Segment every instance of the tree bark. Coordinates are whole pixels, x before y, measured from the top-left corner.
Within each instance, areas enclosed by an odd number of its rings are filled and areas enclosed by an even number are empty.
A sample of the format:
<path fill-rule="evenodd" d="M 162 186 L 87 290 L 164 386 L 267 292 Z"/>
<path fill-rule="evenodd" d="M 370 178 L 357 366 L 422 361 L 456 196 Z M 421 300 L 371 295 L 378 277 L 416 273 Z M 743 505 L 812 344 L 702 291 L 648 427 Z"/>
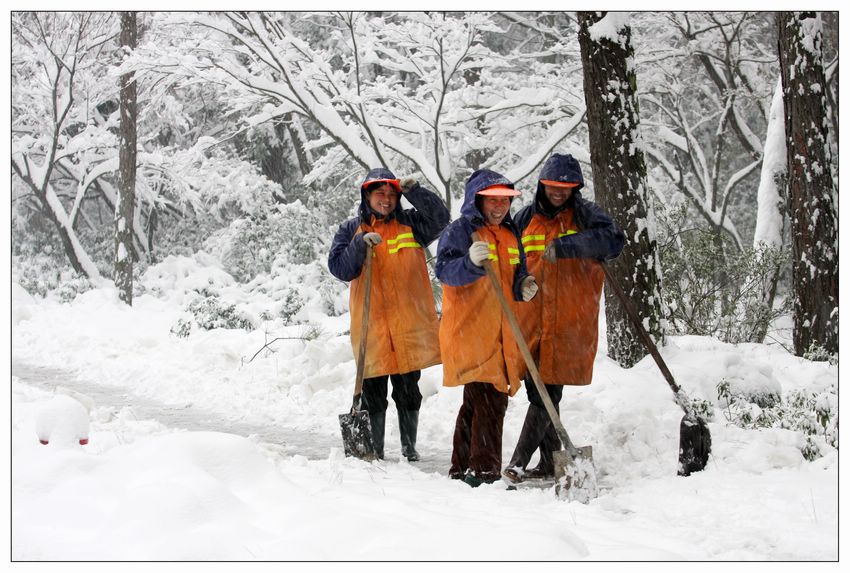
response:
<path fill-rule="evenodd" d="M 814 350 L 838 351 L 838 258 L 836 197 L 831 170 L 831 155 L 827 141 L 826 86 L 822 55 L 822 32 L 820 17 L 815 12 L 777 12 L 779 56 L 782 78 L 787 144 L 789 214 L 791 223 L 792 269 L 794 297 L 794 352 L 799 356 Z"/>
<path fill-rule="evenodd" d="M 617 25 L 617 38 L 596 34 L 593 25 L 606 17 L 606 13 L 578 12 L 579 38 L 584 75 L 584 88 L 587 110 L 591 159 L 596 202 L 618 222 L 626 235 L 626 245 L 621 255 L 610 264 L 611 273 L 632 301 L 646 329 L 657 343 L 663 344 L 662 313 L 659 266 L 654 220 L 648 208 L 645 161 L 638 135 L 638 105 L 636 97 L 636 78 L 633 67 L 634 51 L 630 41 L 630 28 L 626 25 Z M 627 314 L 610 287 L 606 286 L 606 312 L 609 356 L 625 367 L 631 367 L 647 354 Z"/>
<path fill-rule="evenodd" d="M 115 239 L 114 280 L 119 292 L 119 298 L 127 304 L 132 306 L 133 276 L 133 228 L 135 203 L 137 102 L 136 83 L 133 71 L 120 76 L 120 114 L 119 173 L 119 190 L 118 199 L 115 209 Z M 137 47 L 137 20 L 135 12 L 121 12 L 120 47 L 125 54 Z"/>

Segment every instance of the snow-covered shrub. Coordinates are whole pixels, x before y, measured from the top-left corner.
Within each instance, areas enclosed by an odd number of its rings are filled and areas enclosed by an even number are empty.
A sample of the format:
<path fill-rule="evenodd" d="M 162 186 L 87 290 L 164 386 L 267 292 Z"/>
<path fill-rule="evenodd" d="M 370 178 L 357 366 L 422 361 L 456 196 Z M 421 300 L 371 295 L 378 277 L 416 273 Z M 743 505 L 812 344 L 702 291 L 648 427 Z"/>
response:
<path fill-rule="evenodd" d="M 813 342 L 809 349 L 803 354 L 803 358 L 813 361 L 820 362 L 828 362 L 833 365 L 838 365 L 838 357 L 836 353 L 830 353 L 827 349 L 815 342 Z"/>
<path fill-rule="evenodd" d="M 314 261 L 324 249 L 319 237 L 320 229 L 318 217 L 302 205 L 299 200 L 291 204 L 274 206 L 253 216 L 236 219 L 225 229 L 217 233 L 206 242 L 206 248 L 212 252 L 218 254 L 226 270 L 241 282 L 248 282 L 260 274 L 268 274 L 275 260 L 281 258 L 290 263 L 305 264 Z"/>
<path fill-rule="evenodd" d="M 772 428 L 783 428 L 801 433 L 804 438 L 801 451 L 805 458 L 810 461 L 821 456 L 823 447 L 838 448 L 838 402 L 836 389 L 834 385 L 821 392 L 815 392 L 804 390 L 794 390 L 787 393 L 779 400 L 767 406 L 762 406 L 752 401 L 749 396 L 734 392 L 728 380 L 724 379 L 717 385 L 717 393 L 724 415 L 729 423 L 745 429 Z"/>
<path fill-rule="evenodd" d="M 17 283 L 32 295 L 37 295 L 43 298 L 52 293 L 62 302 L 70 302 L 79 294 L 90 290 L 93 285 L 85 276 L 74 271 L 65 259 L 58 259 L 50 252 L 23 256 L 12 256 L 13 275 Z"/>
<path fill-rule="evenodd" d="M 765 331 L 771 322 L 790 311 L 790 298 L 778 297 L 772 308 L 768 308 L 759 294 L 766 288 L 772 274 L 787 263 L 788 254 L 774 248 L 766 248 L 757 253 L 751 249 L 738 253 L 728 241 L 724 245 L 723 252 L 719 253 L 717 237 L 705 229 L 693 229 L 677 234 L 677 240 L 670 240 L 667 246 L 661 249 L 661 260 L 664 271 L 664 291 L 670 311 L 669 323 L 674 333 L 713 336 L 730 343 L 755 341 L 756 333 Z"/>
<path fill-rule="evenodd" d="M 193 323 L 203 330 L 210 330 L 219 328 L 253 330 L 254 325 L 250 319 L 237 311 L 235 305 L 222 301 L 219 296 L 209 293 L 202 293 L 189 303 L 186 309 L 193 317 Z M 187 337 L 191 330 L 192 324 L 184 319 L 180 319 L 171 329 L 171 333 L 179 337 Z"/>
<path fill-rule="evenodd" d="M 285 325 L 295 322 L 294 316 L 304 307 L 304 301 L 297 289 L 291 287 L 286 290 L 279 312 L 279 316 L 283 319 Z"/>

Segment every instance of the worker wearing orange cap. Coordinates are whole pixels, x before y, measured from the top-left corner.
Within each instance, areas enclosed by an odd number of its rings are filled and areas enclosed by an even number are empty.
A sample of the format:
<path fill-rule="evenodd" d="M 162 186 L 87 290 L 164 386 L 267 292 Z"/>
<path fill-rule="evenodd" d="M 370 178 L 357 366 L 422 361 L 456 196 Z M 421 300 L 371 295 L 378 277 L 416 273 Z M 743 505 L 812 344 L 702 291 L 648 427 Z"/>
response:
<path fill-rule="evenodd" d="M 546 389 L 557 411 L 564 385 L 586 385 L 591 383 L 598 339 L 598 317 L 604 277 L 604 272 L 599 262 L 617 257 L 624 247 L 624 235 L 614 221 L 598 205 L 581 197 L 584 180 L 578 161 L 571 155 L 555 154 L 546 161 L 539 177 L 535 201 L 518 212 L 515 221 L 520 230 L 529 270 L 539 281 L 540 293 L 533 301 L 519 308 L 519 320 Z M 561 449 L 557 435 L 534 384 L 526 384 L 529 406 L 514 453 L 503 474 L 511 482 L 554 477 L 553 451 Z M 540 461 L 537 467 L 526 471 L 526 467 L 538 447 L 540 451 Z"/>
<path fill-rule="evenodd" d="M 386 167 L 369 170 L 360 187 L 361 201 L 358 215 L 340 225 L 332 244 L 328 261 L 329 270 L 337 278 L 350 282 L 351 343 L 356 357 L 360 342 L 362 308 L 365 303 L 365 282 L 361 276 L 368 245 L 373 248 L 371 302 L 362 397 L 362 407 L 369 412 L 372 439 L 378 458 L 383 459 L 388 380 L 392 383 L 392 397 L 397 408 L 402 455 L 409 461 L 420 460 L 416 447 L 419 411 L 422 399 L 418 385 L 421 369 L 440 363 L 438 332 L 439 327 L 432 287 L 426 265 L 425 250 L 449 222 L 449 213 L 441 198 L 411 178 L 398 179 Z M 401 194 L 411 203 L 413 209 L 401 209 Z"/>
<path fill-rule="evenodd" d="M 533 277 L 528 274 L 517 228 L 513 222 L 509 210 L 512 199 L 520 194 L 506 177 L 489 170 L 478 170 L 471 175 L 466 184 L 461 216 L 445 229 L 438 242 L 436 274 L 443 284 L 442 318 L 440 328 L 440 344 L 443 363 L 443 385 L 449 387 L 464 386 L 463 401 L 456 420 L 449 476 L 455 479 L 462 479 L 472 487 L 500 480 L 503 421 L 509 398 L 518 391 L 525 367 L 512 331 L 484 269 L 484 262 L 490 260 L 506 298 L 516 307 L 534 297 L 538 287 Z"/>

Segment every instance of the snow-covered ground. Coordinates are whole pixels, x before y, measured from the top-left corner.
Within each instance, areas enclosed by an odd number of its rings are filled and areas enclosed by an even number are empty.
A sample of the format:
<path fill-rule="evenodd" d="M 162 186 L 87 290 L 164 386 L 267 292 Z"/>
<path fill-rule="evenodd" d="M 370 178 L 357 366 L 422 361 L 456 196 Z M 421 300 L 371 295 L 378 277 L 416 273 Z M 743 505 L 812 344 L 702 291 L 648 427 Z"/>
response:
<path fill-rule="evenodd" d="M 50 367 L 65 373 L 54 385 L 73 390 L 90 383 L 115 390 L 116 401 L 90 402 L 90 443 L 56 440 L 41 446 L 35 428 L 56 390 L 12 377 L 12 560 L 727 560 L 838 560 L 838 452 L 818 440 L 824 455 L 810 462 L 803 458 L 804 434 L 786 429 L 742 429 L 727 422 L 715 388 L 723 379 L 738 388 L 823 392 L 838 384 L 838 366 L 798 359 L 778 345 L 731 345 L 704 337 L 671 337 L 661 352 L 679 382 L 690 395 L 712 400 L 717 406 L 712 424 L 713 452 L 706 470 L 686 478 L 676 476 L 680 411 L 651 357 L 626 371 L 606 357 L 603 338 L 591 387 L 565 389 L 561 417 L 577 445 L 592 444 L 601 493 L 587 505 L 557 499 L 551 490 L 507 491 L 501 483 L 474 489 L 446 477 L 453 426 L 463 390 L 442 387 L 440 366 L 423 372 L 419 441 L 423 464 L 401 462 L 393 404 L 388 419 L 386 461 L 373 463 L 343 457 L 337 416 L 350 406 L 355 369 L 347 334 L 348 314 L 330 318 L 309 305 L 298 318 L 322 328 L 317 340 L 280 340 L 248 362 L 270 337 L 302 335 L 306 327 L 268 323 L 270 330 L 195 330 L 185 339 L 169 333 L 184 313 L 191 288 L 214 283 L 221 296 L 255 317 L 269 301 L 261 294 L 246 295 L 208 259 L 169 258 L 142 277 L 148 291 L 127 308 L 109 286 L 83 293 L 69 303 L 32 298 L 12 281 L 12 360 L 19 365 Z M 118 404 L 120 397 L 211 413 L 209 431 L 185 430 Z M 257 436 L 240 436 L 230 430 L 238 422 L 313 435 L 316 446 L 301 453 Z M 507 462 L 520 430 L 527 402 L 523 390 L 510 403 L 505 422 L 503 460 Z"/>

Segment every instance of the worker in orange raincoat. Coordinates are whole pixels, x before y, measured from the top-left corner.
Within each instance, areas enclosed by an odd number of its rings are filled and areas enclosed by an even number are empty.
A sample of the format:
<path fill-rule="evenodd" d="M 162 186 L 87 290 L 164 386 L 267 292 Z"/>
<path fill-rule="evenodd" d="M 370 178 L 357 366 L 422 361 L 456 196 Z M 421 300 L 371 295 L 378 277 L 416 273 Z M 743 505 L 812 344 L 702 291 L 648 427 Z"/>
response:
<path fill-rule="evenodd" d="M 440 342 L 444 373 L 443 384 L 448 387 L 464 385 L 463 401 L 456 420 L 449 477 L 462 480 L 474 487 L 500 480 L 503 421 L 509 398 L 519 390 L 525 366 L 509 323 L 483 267 L 484 261 L 489 260 L 497 275 L 506 298 L 514 306 L 533 297 L 537 289 L 534 278 L 528 274 L 517 228 L 512 221 L 509 210 L 512 199 L 520 194 L 504 176 L 489 170 L 477 170 L 466 181 L 461 217 L 450 224 L 443 233 L 438 244 L 436 274 L 443 284 L 443 311 L 440 329 Z"/>
<path fill-rule="evenodd" d="M 378 458 L 383 460 L 388 377 L 393 385 L 392 397 L 397 407 L 402 455 L 411 462 L 420 459 L 416 447 L 419 411 L 422 398 L 418 385 L 421 369 L 440 363 L 438 332 L 439 326 L 432 287 L 426 266 L 425 249 L 449 223 L 449 213 L 442 199 L 409 177 L 400 181 L 386 167 L 369 170 L 360 187 L 361 199 L 359 215 L 341 224 L 332 243 L 328 261 L 329 270 L 337 278 L 350 282 L 351 343 L 356 357 L 360 342 L 362 308 L 365 300 L 365 282 L 360 276 L 365 260 L 367 244 L 373 248 L 371 299 L 361 407 L 369 413 L 373 443 Z M 413 209 L 402 210 L 400 203 L 401 194 L 413 205 Z"/>
<path fill-rule="evenodd" d="M 564 385 L 587 385 L 591 383 L 598 339 L 598 318 L 604 275 L 600 262 L 617 257 L 624 247 L 624 235 L 614 221 L 598 205 L 580 196 L 584 181 L 578 161 L 570 155 L 554 154 L 545 163 L 540 173 L 534 202 L 518 212 L 514 220 L 521 232 L 529 270 L 539 282 L 540 293 L 532 302 L 520 308 L 519 320 L 546 389 L 557 411 Z M 529 406 L 515 451 L 503 474 L 509 481 L 518 482 L 528 479 L 554 478 L 553 451 L 561 450 L 560 441 L 534 384 L 527 383 Z M 537 467 L 526 471 L 526 467 L 538 447 L 541 458 Z"/>

